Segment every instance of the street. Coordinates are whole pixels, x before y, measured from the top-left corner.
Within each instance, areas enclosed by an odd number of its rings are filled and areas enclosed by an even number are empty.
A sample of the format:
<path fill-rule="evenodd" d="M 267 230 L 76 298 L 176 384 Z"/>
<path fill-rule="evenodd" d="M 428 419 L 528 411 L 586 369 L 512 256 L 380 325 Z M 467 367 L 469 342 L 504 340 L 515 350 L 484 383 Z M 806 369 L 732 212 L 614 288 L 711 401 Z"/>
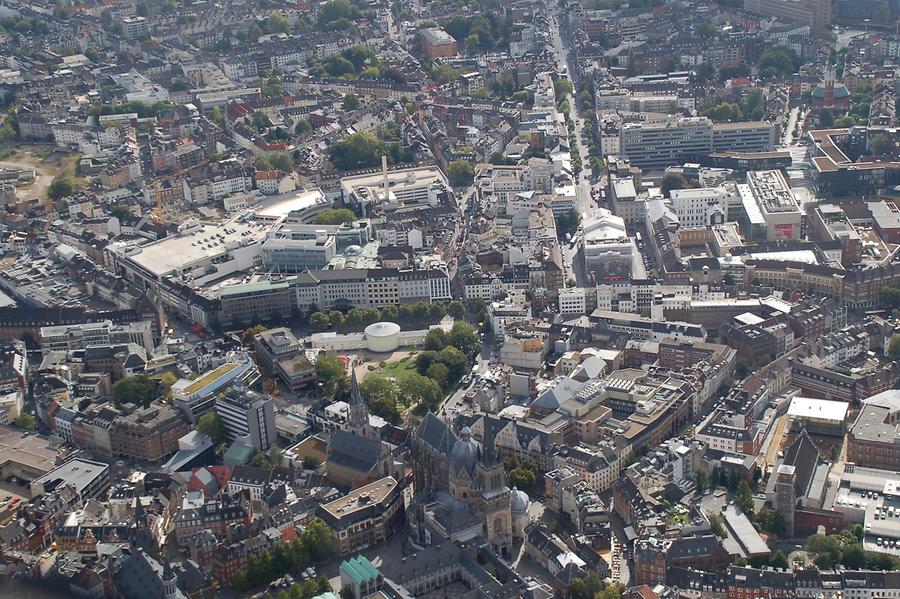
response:
<path fill-rule="evenodd" d="M 575 179 L 575 210 L 584 219 L 593 213 L 595 207 L 591 192 L 591 181 L 592 173 L 590 168 L 588 147 L 585 142 L 584 131 L 585 121 L 579 116 L 580 110 L 574 94 L 568 94 L 565 99 L 571 108 L 571 114 L 575 124 L 575 136 L 578 148 L 582 161 L 582 171 Z M 563 264 L 566 280 L 573 278 L 578 286 L 585 286 L 587 282 L 582 263 L 579 255 L 581 243 L 566 243 L 562 247 Z M 569 61 L 569 54 L 564 46 L 559 26 L 559 20 L 555 17 L 550 20 L 551 28 L 550 37 L 559 72 L 572 73 Z M 557 98 L 559 103 L 564 99 Z"/>

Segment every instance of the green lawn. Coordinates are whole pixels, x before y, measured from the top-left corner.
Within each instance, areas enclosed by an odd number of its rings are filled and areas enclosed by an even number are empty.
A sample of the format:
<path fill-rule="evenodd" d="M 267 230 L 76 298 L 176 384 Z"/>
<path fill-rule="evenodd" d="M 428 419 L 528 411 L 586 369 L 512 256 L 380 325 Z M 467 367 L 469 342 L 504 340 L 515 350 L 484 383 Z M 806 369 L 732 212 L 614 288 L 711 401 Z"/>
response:
<path fill-rule="evenodd" d="M 405 378 L 413 374 L 417 374 L 415 363 L 413 358 L 404 358 L 395 362 L 386 363 L 384 367 L 378 367 L 371 373 L 390 378 L 394 378 L 398 383 Z"/>

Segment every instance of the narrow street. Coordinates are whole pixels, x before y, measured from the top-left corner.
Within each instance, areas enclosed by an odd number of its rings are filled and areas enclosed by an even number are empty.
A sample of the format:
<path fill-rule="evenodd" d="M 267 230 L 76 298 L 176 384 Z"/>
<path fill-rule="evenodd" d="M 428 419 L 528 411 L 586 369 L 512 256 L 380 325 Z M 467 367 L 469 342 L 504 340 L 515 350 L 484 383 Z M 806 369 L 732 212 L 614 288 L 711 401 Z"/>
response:
<path fill-rule="evenodd" d="M 575 137 L 582 163 L 582 169 L 575 182 L 575 192 L 576 196 L 575 209 L 583 219 L 593 213 L 595 205 L 591 195 L 591 179 L 592 175 L 589 154 L 584 129 L 586 122 L 580 117 L 580 108 L 577 104 L 576 96 L 572 93 L 565 98 L 571 109 L 571 114 L 575 124 Z M 562 248 L 563 260 L 566 280 L 574 278 L 578 286 L 584 286 L 587 281 L 579 254 L 580 243 L 565 243 Z M 558 19 L 554 17 L 550 20 L 551 26 L 550 38 L 556 60 L 558 72 L 572 74 L 569 55 L 563 42 Z"/>

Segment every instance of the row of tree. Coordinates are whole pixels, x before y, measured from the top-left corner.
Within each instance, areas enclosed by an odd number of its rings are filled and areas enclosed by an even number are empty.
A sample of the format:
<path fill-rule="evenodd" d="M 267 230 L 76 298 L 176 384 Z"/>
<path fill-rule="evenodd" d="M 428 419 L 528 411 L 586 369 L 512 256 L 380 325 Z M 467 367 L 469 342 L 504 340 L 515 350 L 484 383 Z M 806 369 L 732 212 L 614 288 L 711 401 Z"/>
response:
<path fill-rule="evenodd" d="M 296 573 L 315 563 L 320 563 L 332 557 L 335 551 L 334 539 L 330 530 L 322 520 L 317 518 L 309 524 L 295 541 L 276 545 L 270 550 L 264 550 L 257 556 L 250 557 L 246 568 L 235 573 L 231 580 L 231 586 L 239 590 L 251 589 L 265 584 L 288 573 Z M 320 585 L 324 590 L 328 591 L 327 580 Z"/>
<path fill-rule="evenodd" d="M 345 313 L 339 310 L 332 310 L 328 312 L 315 312 L 309 316 L 309 325 L 315 332 L 321 332 L 333 328 L 339 330 L 357 330 L 370 324 L 381 321 L 411 323 L 438 322 L 448 314 L 458 320 L 465 317 L 465 307 L 461 302 L 455 301 L 446 305 L 439 302 L 432 303 L 422 302 L 397 306 L 387 306 L 380 310 L 376 308 L 352 308 Z"/>

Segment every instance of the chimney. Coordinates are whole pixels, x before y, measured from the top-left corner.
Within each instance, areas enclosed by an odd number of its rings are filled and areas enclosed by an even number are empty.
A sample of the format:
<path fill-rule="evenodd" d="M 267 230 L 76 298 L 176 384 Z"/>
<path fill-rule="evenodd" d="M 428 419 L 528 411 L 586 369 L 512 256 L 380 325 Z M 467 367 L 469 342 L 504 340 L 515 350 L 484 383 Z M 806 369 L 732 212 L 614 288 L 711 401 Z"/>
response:
<path fill-rule="evenodd" d="M 387 202 L 389 198 L 389 185 L 388 178 L 387 159 L 387 155 L 382 155 L 382 163 L 383 185 L 383 189 L 384 201 Z"/>

